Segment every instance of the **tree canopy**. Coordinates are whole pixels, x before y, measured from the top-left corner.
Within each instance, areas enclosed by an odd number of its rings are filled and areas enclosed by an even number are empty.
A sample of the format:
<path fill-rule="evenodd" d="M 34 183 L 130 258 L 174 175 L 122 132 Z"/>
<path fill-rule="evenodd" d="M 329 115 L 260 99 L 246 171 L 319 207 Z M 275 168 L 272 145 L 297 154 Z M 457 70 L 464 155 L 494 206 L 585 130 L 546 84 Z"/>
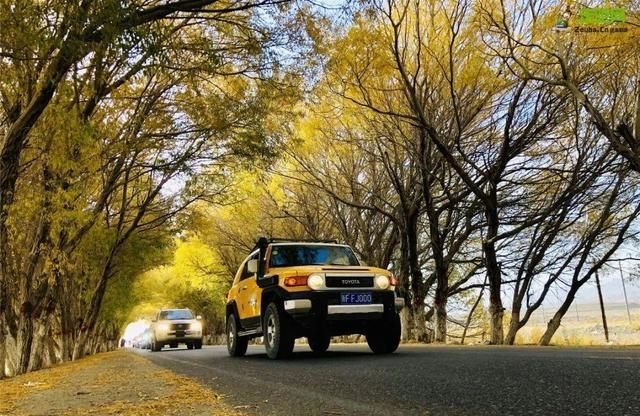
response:
<path fill-rule="evenodd" d="M 333 7 L 282 0 L 244 1 L 170 0 L 30 1 L 0 0 L 0 287 L 0 376 L 15 374 L 113 347 L 123 325 L 168 304 L 189 307 L 203 315 L 208 335 L 223 333 L 225 295 L 236 269 L 258 237 L 335 238 L 351 245 L 365 263 L 385 267 L 391 262 L 399 281 L 397 292 L 408 301 L 403 317 L 403 337 L 417 340 L 447 342 L 454 321 L 464 326 L 463 340 L 472 321 L 487 329 L 492 344 L 512 343 L 551 292 L 562 300 L 538 342 L 548 345 L 580 289 L 638 240 L 640 149 L 640 85 L 637 1 L 624 1 L 625 22 L 584 23 L 579 16 L 583 7 L 607 7 L 599 3 L 560 5 L 546 0 L 510 3 L 489 0 L 439 1 L 378 0 L 349 2 Z M 452 308 L 461 306 L 466 318 L 451 317 Z M 569 10 L 566 31 L 556 23 Z"/>

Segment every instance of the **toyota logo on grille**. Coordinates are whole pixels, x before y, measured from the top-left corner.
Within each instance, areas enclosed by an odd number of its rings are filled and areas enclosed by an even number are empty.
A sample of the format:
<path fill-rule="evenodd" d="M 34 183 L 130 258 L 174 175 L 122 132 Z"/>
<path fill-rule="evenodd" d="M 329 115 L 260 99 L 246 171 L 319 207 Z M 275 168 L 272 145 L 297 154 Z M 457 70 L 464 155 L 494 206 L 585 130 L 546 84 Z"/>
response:
<path fill-rule="evenodd" d="M 356 284 L 356 285 L 360 283 L 359 279 L 342 279 L 342 281 L 341 281 L 343 285 L 352 285 Z"/>

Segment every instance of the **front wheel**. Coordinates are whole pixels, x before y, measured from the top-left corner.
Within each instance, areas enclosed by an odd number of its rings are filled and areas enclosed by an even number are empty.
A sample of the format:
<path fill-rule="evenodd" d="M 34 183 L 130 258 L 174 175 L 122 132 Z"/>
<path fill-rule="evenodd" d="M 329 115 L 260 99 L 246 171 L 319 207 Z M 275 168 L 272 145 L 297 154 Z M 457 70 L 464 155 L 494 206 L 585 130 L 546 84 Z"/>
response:
<path fill-rule="evenodd" d="M 270 303 L 266 310 L 263 324 L 264 330 L 264 341 L 267 354 L 270 359 L 278 359 L 287 357 L 292 353 L 294 346 L 295 339 L 293 335 L 285 312 L 275 303 Z"/>
<path fill-rule="evenodd" d="M 393 352 L 397 349 L 400 342 L 401 334 L 401 326 L 399 314 L 395 313 L 389 318 L 383 319 L 380 323 L 373 326 L 366 335 L 367 342 L 371 350 L 376 354 L 388 354 Z"/>
<path fill-rule="evenodd" d="M 154 352 L 159 352 L 162 348 L 162 344 L 158 343 L 158 341 L 154 338 L 151 345 L 151 351 Z"/>
<path fill-rule="evenodd" d="M 238 330 L 236 318 L 233 313 L 228 316 L 227 321 L 227 346 L 229 355 L 233 357 L 239 357 L 245 355 L 248 345 L 248 340 L 246 337 L 242 337 L 238 336 Z M 201 342 L 200 345 L 201 348 Z"/>

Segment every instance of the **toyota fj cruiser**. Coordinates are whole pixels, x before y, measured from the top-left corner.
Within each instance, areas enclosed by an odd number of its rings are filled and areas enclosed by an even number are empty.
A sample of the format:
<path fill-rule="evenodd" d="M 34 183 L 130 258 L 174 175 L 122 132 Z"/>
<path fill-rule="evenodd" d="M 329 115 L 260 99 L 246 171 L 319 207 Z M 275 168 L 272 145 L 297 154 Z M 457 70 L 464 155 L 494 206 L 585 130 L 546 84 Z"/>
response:
<path fill-rule="evenodd" d="M 319 353 L 327 350 L 332 336 L 356 334 L 365 334 L 368 345 L 374 353 L 383 354 L 391 353 L 397 349 L 400 339 L 400 321 L 398 312 L 404 305 L 404 300 L 395 296 L 396 278 L 387 270 L 361 265 L 350 247 L 331 241 L 294 241 L 261 238 L 252 252 L 241 264 L 228 296 L 226 311 L 227 350 L 231 356 L 244 356 L 250 339 L 263 336 L 267 354 L 270 359 L 284 358 L 292 353 L 296 338 L 306 337 L 312 351 Z"/>

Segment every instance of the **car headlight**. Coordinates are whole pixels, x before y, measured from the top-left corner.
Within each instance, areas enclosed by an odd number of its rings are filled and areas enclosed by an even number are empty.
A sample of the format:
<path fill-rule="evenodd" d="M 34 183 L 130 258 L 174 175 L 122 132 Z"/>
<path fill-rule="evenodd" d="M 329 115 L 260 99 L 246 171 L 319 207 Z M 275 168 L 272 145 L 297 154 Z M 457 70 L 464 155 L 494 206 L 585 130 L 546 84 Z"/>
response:
<path fill-rule="evenodd" d="M 307 280 L 307 284 L 311 289 L 316 290 L 321 289 L 324 285 L 324 280 L 322 276 L 317 274 L 313 274 L 309 276 Z"/>
<path fill-rule="evenodd" d="M 202 323 L 200 322 L 195 322 L 190 325 L 190 329 L 196 331 L 201 331 L 202 329 Z"/>
<path fill-rule="evenodd" d="M 378 288 L 383 289 L 387 289 L 390 285 L 390 278 L 384 275 L 377 275 L 375 279 L 375 283 Z"/>
<path fill-rule="evenodd" d="M 169 324 L 167 323 L 160 323 L 157 325 L 157 329 L 161 331 L 167 331 L 169 328 Z"/>

